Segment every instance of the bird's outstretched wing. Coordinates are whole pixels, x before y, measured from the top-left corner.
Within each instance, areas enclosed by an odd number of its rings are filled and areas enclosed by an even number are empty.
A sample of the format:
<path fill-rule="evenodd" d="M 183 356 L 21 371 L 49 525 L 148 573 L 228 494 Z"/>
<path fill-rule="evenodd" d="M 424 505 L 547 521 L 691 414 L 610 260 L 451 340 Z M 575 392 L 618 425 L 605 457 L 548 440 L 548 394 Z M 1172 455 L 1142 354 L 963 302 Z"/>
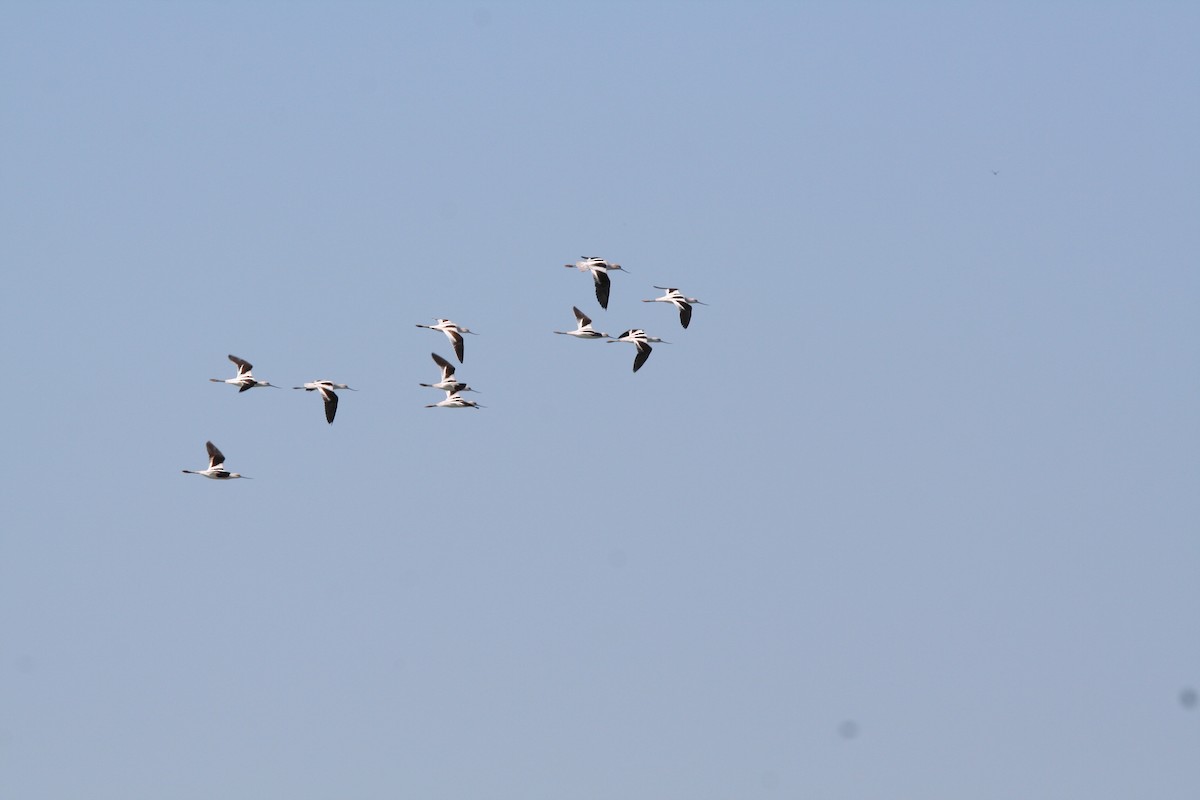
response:
<path fill-rule="evenodd" d="M 228 355 L 229 360 L 235 364 L 238 368 L 238 375 L 251 372 L 253 367 L 249 362 L 232 354 Z"/>
<path fill-rule="evenodd" d="M 442 370 L 442 379 L 443 381 L 447 380 L 453 376 L 455 372 L 455 367 L 446 359 L 435 353 L 431 353 L 432 359 Z"/>
<path fill-rule="evenodd" d="M 679 306 L 680 316 L 680 320 L 683 328 L 685 329 L 689 326 L 692 314 L 692 306 L 687 303 L 683 303 Z"/>
<path fill-rule="evenodd" d="M 637 342 L 637 352 L 633 366 L 633 372 L 637 372 L 649 357 L 652 351 L 652 347 L 648 344 Z"/>
<path fill-rule="evenodd" d="M 324 402 L 325 415 L 328 423 L 331 424 L 334 420 L 338 405 L 338 396 L 334 391 L 321 387 L 320 392 Z"/>
<path fill-rule="evenodd" d="M 607 309 L 610 293 L 611 281 L 607 273 L 601 270 L 594 270 L 593 274 L 595 281 L 595 291 L 596 297 L 600 305 L 603 309 Z"/>
<path fill-rule="evenodd" d="M 218 448 L 210 441 L 205 443 L 210 462 L 210 469 L 214 468 L 223 464 L 225 460 L 224 456 Z"/>

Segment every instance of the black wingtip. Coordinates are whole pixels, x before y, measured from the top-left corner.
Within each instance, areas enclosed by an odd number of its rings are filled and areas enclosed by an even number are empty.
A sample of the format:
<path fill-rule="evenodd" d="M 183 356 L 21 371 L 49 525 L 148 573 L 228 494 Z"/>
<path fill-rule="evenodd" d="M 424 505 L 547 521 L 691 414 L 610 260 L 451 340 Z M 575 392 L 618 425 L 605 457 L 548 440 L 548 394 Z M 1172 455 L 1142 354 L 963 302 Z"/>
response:
<path fill-rule="evenodd" d="M 648 345 L 639 345 L 637 351 L 634 362 L 633 371 L 636 373 L 646 361 L 653 349 Z"/>
<path fill-rule="evenodd" d="M 592 274 L 595 276 L 595 291 L 597 299 L 602 309 L 607 309 L 609 299 L 611 282 L 606 273 L 597 271 Z"/>

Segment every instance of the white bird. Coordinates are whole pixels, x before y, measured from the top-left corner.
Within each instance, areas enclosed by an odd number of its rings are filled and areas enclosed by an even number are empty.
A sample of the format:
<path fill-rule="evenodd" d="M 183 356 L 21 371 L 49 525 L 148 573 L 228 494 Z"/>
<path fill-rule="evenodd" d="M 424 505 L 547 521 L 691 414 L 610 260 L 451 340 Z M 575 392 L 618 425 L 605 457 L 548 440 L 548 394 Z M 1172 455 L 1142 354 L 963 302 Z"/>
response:
<path fill-rule="evenodd" d="M 250 479 L 249 477 L 225 470 L 224 465 L 225 458 L 221 451 L 209 440 L 205 445 L 209 456 L 209 468 L 197 471 L 183 469 L 182 473 L 202 475 L 207 478 L 218 480 L 224 480 L 242 478 Z"/>
<path fill-rule="evenodd" d="M 252 375 L 252 366 L 249 362 L 229 353 L 228 358 L 239 368 L 235 378 L 226 379 L 210 378 L 210 382 L 219 382 L 239 386 L 239 393 L 258 387 L 281 388 L 267 382 L 258 380 Z"/>
<path fill-rule="evenodd" d="M 659 338 L 648 336 L 642 329 L 630 329 L 615 337 L 611 337 L 608 343 L 625 342 L 634 344 L 637 349 L 633 366 L 633 372 L 637 372 L 646 361 L 652 351 L 651 343 L 669 343 Z"/>
<path fill-rule="evenodd" d="M 317 380 L 292 388 L 310 391 L 319 391 L 324 402 L 325 415 L 328 423 L 332 425 L 338 406 L 338 396 L 334 390 L 343 390 L 358 391 L 344 384 L 337 384 L 327 380 Z"/>
<path fill-rule="evenodd" d="M 426 408 L 444 407 L 447 408 L 483 408 L 480 404 L 463 398 L 460 394 L 452 392 L 447 392 L 447 397 L 443 400 L 435 404 L 426 404 Z"/>
<path fill-rule="evenodd" d="M 418 323 L 416 326 L 433 330 L 441 331 L 447 335 L 451 342 L 458 360 L 462 363 L 464 358 L 464 344 L 462 334 L 466 333 L 478 335 L 464 327 L 459 326 L 448 319 L 436 318 L 437 324 L 431 326 Z"/>
<path fill-rule="evenodd" d="M 444 391 L 449 395 L 469 391 L 475 391 L 466 384 L 454 379 L 455 367 L 447 360 L 435 353 L 431 353 L 433 360 L 442 370 L 442 378 L 438 383 L 432 384 L 420 383 L 419 386 L 438 389 Z"/>
<path fill-rule="evenodd" d="M 573 331 L 553 331 L 557 334 L 572 336 L 583 339 L 588 339 L 609 338 L 608 334 L 595 331 L 592 327 L 592 320 L 576 307 L 572 308 L 577 321 L 577 329 Z"/>
<path fill-rule="evenodd" d="M 563 265 L 568 268 L 574 267 L 583 272 L 590 272 L 594 280 L 596 297 L 602 309 L 607 309 L 611 283 L 607 272 L 620 270 L 628 273 L 628 269 L 624 271 L 620 264 L 609 262 L 597 257 L 583 257 L 579 262 Z"/>
<path fill-rule="evenodd" d="M 674 288 L 655 286 L 656 288 L 667 292 L 664 296 L 642 301 L 646 302 L 664 302 L 673 304 L 679 311 L 682 327 L 686 329 L 690 322 L 692 314 L 692 304 L 708 305 L 695 298 L 685 297 L 678 289 Z"/>

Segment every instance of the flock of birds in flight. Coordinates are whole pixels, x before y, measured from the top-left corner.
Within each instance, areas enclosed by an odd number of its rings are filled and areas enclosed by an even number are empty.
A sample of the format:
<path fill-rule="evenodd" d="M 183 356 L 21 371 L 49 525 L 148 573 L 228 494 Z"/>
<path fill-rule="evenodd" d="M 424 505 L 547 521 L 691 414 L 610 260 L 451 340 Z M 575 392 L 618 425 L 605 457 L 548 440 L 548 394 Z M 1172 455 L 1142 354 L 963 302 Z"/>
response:
<path fill-rule="evenodd" d="M 632 368 L 635 373 L 645 364 L 652 351 L 651 343 L 670 343 L 660 338 L 650 336 L 642 329 L 629 329 L 614 337 L 593 328 L 593 321 L 577 307 L 572 307 L 577 322 L 575 330 L 553 332 L 581 339 L 605 339 L 608 343 L 623 342 L 633 344 L 637 348 Z M 445 391 L 446 398 L 425 408 L 482 408 L 481 404 L 463 397 L 463 392 L 477 392 L 456 378 L 456 368 L 450 361 L 433 352 L 432 359 L 441 370 L 441 380 L 436 383 L 422 383 L 418 385 Z M 607 310 L 611 289 L 610 271 L 625 271 L 621 265 L 596 257 L 584 257 L 579 261 L 563 266 L 592 274 L 596 298 L 601 308 Z M 210 378 L 211 382 L 230 384 L 238 387 L 238 393 L 261 387 L 282 388 L 253 376 L 253 364 L 231 353 L 228 358 L 238 368 L 235 376 L 227 379 Z M 332 424 L 338 408 L 337 390 L 356 391 L 349 386 L 322 379 L 305 383 L 293 389 L 320 392 L 327 423 Z M 678 310 L 681 325 L 685 330 L 690 325 L 693 305 L 706 305 L 697 299 L 683 295 L 677 288 L 654 286 L 666 294 L 641 301 L 669 303 Z M 223 453 L 209 440 L 206 445 L 209 460 L 208 468 L 201 470 L 181 470 L 187 474 L 194 474 L 216 480 L 227 480 L 249 477 L 225 469 Z M 448 319 L 438 318 L 433 326 L 417 323 L 417 327 L 440 331 L 447 336 L 460 364 L 464 362 L 464 334 L 478 335 Z"/>

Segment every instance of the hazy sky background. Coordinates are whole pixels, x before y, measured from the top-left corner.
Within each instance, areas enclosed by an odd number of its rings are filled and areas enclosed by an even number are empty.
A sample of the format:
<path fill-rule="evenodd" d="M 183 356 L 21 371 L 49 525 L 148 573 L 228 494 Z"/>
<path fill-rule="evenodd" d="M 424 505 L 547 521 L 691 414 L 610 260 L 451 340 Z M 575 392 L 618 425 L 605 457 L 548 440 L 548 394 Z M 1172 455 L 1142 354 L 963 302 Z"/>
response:
<path fill-rule="evenodd" d="M 1189 3 L 356 3 L 6 3 L 0 6 L 0 235 L 6 392 L 0 560 L 0 796 L 22 800 L 166 798 L 658 798 L 1192 799 L 1200 795 L 1200 713 L 1179 698 L 1200 683 L 1198 221 L 1200 217 L 1200 7 Z M 425 409 L 445 336 L 413 327 L 440 315 L 473 328 L 460 376 L 483 392 L 484 411 Z M 331 427 L 313 394 L 208 384 L 233 373 L 227 352 L 252 360 L 258 377 L 287 387 L 321 377 L 351 384 Z M 634 376 L 632 347 L 560 337 L 575 304 L 611 334 L 635 326 L 668 340 Z M 586 254 L 621 261 L 608 311 L 598 309 L 588 277 L 561 266 Z M 685 332 L 670 307 L 642 304 L 658 283 L 706 300 Z M 252 481 L 218 483 L 179 473 L 204 466 L 208 438 Z"/>

